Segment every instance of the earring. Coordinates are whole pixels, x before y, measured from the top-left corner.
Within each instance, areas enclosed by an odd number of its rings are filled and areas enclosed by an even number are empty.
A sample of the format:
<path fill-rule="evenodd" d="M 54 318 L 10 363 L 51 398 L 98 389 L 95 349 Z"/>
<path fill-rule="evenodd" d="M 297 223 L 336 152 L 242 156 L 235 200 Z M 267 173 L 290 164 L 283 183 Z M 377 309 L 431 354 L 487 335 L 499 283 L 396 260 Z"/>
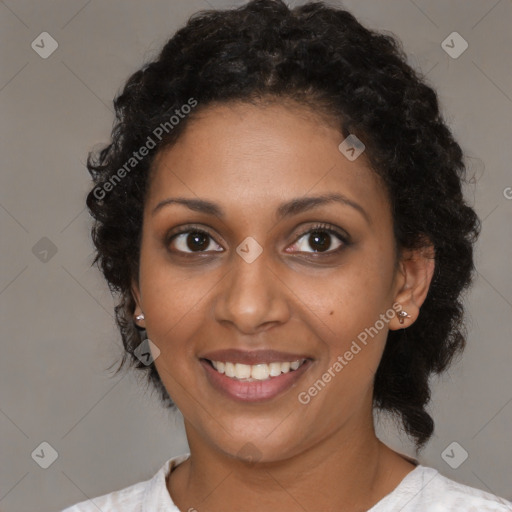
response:
<path fill-rule="evenodd" d="M 138 321 L 144 320 L 145 318 L 143 313 L 142 313 L 138 315 L 134 318 Z"/>
<path fill-rule="evenodd" d="M 397 313 L 399 319 L 399 323 L 402 324 L 404 324 L 404 319 L 407 318 L 411 318 L 410 315 L 408 315 L 406 311 L 402 310 Z"/>

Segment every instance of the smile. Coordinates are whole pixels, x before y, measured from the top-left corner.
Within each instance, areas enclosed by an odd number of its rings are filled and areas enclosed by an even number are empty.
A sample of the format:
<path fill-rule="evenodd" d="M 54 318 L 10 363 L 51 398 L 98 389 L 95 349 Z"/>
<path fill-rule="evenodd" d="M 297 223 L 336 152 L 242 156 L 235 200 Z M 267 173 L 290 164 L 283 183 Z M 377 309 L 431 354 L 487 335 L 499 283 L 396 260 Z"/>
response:
<path fill-rule="evenodd" d="M 307 360 L 305 359 L 288 362 L 273 362 L 250 365 L 239 363 L 216 361 L 210 361 L 216 371 L 228 377 L 249 382 L 256 381 L 263 381 L 280 376 L 282 374 L 297 370 Z"/>
<path fill-rule="evenodd" d="M 268 401 L 284 393 L 297 385 L 297 382 L 311 366 L 313 360 L 304 358 L 293 361 L 286 361 L 282 362 L 274 361 L 266 363 L 260 362 L 251 365 L 247 364 L 201 358 L 200 362 L 205 372 L 207 380 L 211 387 L 225 397 L 240 402 L 261 402 Z"/>

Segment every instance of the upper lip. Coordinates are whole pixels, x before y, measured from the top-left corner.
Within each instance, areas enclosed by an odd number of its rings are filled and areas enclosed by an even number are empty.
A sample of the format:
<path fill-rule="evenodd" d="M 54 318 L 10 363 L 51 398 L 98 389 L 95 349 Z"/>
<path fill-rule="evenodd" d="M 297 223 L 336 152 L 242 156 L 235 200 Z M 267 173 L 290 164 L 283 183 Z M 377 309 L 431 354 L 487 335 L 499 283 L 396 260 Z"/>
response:
<path fill-rule="evenodd" d="M 271 349 L 265 350 L 246 351 L 237 349 L 227 349 L 223 350 L 219 350 L 206 353 L 199 357 L 202 359 L 207 359 L 211 361 L 216 361 L 238 363 L 250 365 L 275 362 L 291 362 L 303 359 L 310 359 L 309 356 L 302 354 L 294 354 L 276 351 Z"/>

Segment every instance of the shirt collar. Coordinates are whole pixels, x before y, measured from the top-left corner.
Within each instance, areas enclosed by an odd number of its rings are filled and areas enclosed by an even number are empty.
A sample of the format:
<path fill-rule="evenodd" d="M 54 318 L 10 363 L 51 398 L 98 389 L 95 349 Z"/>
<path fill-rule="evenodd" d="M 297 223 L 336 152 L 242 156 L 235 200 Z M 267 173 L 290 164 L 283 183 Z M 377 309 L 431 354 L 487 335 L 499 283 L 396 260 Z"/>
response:
<path fill-rule="evenodd" d="M 190 453 L 186 453 L 170 458 L 147 483 L 143 497 L 142 512 L 180 512 L 174 503 L 168 491 L 166 483 L 166 479 L 170 472 L 182 462 L 190 457 Z"/>

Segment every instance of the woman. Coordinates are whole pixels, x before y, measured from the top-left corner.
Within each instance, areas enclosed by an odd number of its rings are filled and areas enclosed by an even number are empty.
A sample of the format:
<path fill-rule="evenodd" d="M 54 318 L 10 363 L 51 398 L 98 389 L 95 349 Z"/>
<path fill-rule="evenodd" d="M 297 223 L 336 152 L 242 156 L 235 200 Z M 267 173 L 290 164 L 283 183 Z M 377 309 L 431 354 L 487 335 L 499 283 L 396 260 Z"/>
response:
<path fill-rule="evenodd" d="M 270 511 L 507 511 L 512 504 L 494 495 L 457 483 L 389 448 L 375 436 L 373 408 L 397 415 L 419 451 L 433 434 L 434 422 L 426 410 L 430 398 L 429 375 L 442 372 L 465 345 L 460 294 L 472 281 L 474 244 L 479 230 L 478 217 L 462 198 L 463 153 L 441 117 L 435 92 L 406 63 L 406 57 L 396 39 L 367 30 L 348 12 L 314 2 L 291 10 L 280 0 L 256 0 L 238 9 L 199 13 L 166 44 L 158 58 L 133 74 L 115 103 L 117 120 L 111 144 L 87 162 L 95 184 L 86 201 L 96 222 L 93 232 L 99 266 L 120 300 L 116 311 L 127 359 L 147 375 L 167 407 L 177 406 L 183 415 L 190 453 L 170 459 L 152 479 L 69 508 L 65 512 L 93 510 Z"/>

